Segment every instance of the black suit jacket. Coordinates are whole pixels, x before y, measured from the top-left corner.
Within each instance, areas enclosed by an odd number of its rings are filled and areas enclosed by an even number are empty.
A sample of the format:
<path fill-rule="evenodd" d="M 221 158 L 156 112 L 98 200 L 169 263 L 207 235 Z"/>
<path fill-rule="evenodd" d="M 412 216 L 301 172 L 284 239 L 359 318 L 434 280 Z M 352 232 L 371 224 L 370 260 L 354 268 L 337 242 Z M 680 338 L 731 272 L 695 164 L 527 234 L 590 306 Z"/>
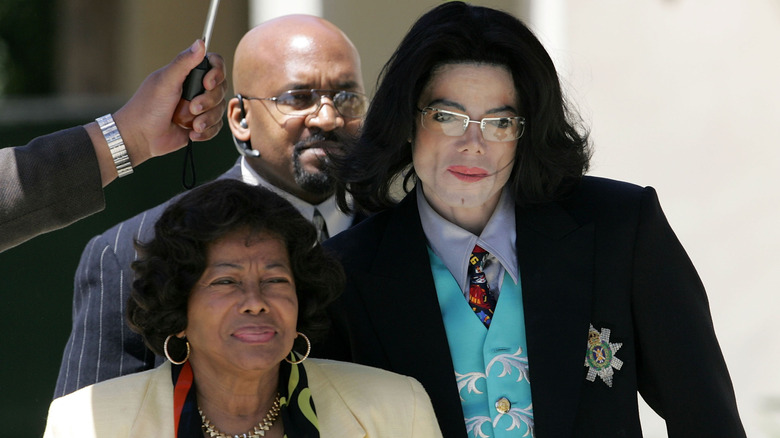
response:
<path fill-rule="evenodd" d="M 653 189 L 587 176 L 572 195 L 560 202 L 516 208 L 518 263 L 523 296 L 536 437 L 641 437 L 636 391 L 666 420 L 669 437 L 744 437 L 731 382 L 713 329 L 705 291 L 692 264 L 665 219 Z M 345 293 L 332 307 L 333 335 L 315 350 L 315 354 L 379 367 L 418 378 L 431 396 L 444 437 L 466 436 L 454 371 L 438 303 L 414 191 L 394 208 L 376 215 L 325 243 L 340 257 L 348 277 Z M 598 378 L 593 382 L 586 380 L 585 360 L 589 326 L 611 329 L 611 342 L 623 343 L 615 355 L 624 362 L 610 387 Z"/>

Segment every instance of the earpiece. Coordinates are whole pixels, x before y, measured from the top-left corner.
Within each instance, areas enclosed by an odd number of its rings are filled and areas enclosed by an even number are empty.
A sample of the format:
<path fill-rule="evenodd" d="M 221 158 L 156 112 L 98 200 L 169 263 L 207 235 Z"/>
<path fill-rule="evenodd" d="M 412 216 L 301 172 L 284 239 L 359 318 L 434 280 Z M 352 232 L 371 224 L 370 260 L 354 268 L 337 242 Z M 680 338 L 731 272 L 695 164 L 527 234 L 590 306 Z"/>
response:
<path fill-rule="evenodd" d="M 248 157 L 254 157 L 252 158 L 260 157 L 260 152 L 256 150 L 252 149 L 251 144 L 248 142 L 237 139 L 233 134 L 233 140 L 237 150 L 241 155 Z"/>
<path fill-rule="evenodd" d="M 244 100 L 242 95 L 241 94 L 237 94 L 236 96 L 238 100 L 241 119 L 239 123 L 240 127 L 246 129 L 248 128 L 248 124 L 246 120 L 246 114 L 243 101 Z"/>
<path fill-rule="evenodd" d="M 260 156 L 260 152 L 256 150 L 252 149 L 250 142 L 237 139 L 233 134 L 233 140 L 237 150 L 240 154 L 247 157 L 251 157 L 255 158 Z M 246 115 L 243 101 L 243 97 L 240 93 L 235 96 L 238 100 L 241 118 L 239 125 L 244 129 L 248 129 L 248 124 L 246 120 Z"/>

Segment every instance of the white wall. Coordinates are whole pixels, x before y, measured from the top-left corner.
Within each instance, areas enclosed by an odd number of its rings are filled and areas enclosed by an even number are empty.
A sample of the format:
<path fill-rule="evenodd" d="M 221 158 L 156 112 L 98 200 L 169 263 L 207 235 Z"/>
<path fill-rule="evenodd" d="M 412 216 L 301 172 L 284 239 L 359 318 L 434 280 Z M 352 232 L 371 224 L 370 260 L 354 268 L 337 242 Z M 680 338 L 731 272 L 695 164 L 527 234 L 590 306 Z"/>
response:
<path fill-rule="evenodd" d="M 644 0 L 628 2 L 617 0 L 558 0 L 566 5 L 557 16 L 566 23 L 564 39 L 554 27 L 535 26 L 542 37 L 551 32 L 549 49 L 561 68 L 567 87 L 592 129 L 595 154 L 590 173 L 656 187 L 667 217 L 697 267 L 708 292 L 716 330 L 732 376 L 743 421 L 749 437 L 780 437 L 780 317 L 780 193 L 780 140 L 780 3 L 776 0 Z M 652 412 L 642 414 L 647 438 L 666 436 L 663 423 Z"/>

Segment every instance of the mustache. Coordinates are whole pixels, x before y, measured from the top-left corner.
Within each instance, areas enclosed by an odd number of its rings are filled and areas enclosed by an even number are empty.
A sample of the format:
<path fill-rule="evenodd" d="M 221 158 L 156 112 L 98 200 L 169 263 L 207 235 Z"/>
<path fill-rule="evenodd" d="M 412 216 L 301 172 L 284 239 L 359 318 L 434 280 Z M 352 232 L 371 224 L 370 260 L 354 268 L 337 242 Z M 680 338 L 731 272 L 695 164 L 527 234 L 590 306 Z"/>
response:
<path fill-rule="evenodd" d="M 321 146 L 328 154 L 333 149 L 345 150 L 350 148 L 352 144 L 357 141 L 357 135 L 349 133 L 342 129 L 338 129 L 333 131 L 318 131 L 306 138 L 298 141 L 294 146 L 294 152 L 299 153 L 308 148 L 315 147 L 321 143 L 328 143 Z"/>
<path fill-rule="evenodd" d="M 333 136 L 328 133 L 316 133 L 304 139 L 300 140 L 295 144 L 294 149 L 297 151 L 299 151 L 310 148 L 314 145 L 320 143 L 328 141 L 333 141 Z"/>

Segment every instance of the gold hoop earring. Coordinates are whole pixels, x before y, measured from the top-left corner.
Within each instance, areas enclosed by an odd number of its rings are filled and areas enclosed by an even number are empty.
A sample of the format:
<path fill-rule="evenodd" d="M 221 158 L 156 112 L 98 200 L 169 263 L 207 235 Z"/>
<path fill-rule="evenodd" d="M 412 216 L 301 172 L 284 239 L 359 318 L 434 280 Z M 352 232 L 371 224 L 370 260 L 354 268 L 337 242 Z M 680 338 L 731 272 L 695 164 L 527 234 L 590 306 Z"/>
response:
<path fill-rule="evenodd" d="M 307 359 L 311 351 L 311 343 L 308 337 L 304 334 L 300 332 L 297 332 L 298 335 L 304 338 L 307 344 L 307 350 L 305 354 L 300 360 L 296 361 L 292 361 L 285 357 L 285 361 L 286 361 L 291 364 L 296 365 L 301 363 Z M 291 351 L 290 355 L 293 359 L 295 357 L 294 352 L 295 351 Z"/>
<path fill-rule="evenodd" d="M 168 351 L 168 345 L 169 341 L 174 335 L 169 335 L 164 342 L 164 353 L 167 360 L 176 365 L 183 365 L 189 358 L 191 351 L 189 342 L 185 340 L 187 351 L 186 357 L 181 361 L 176 361 L 172 359 Z"/>

